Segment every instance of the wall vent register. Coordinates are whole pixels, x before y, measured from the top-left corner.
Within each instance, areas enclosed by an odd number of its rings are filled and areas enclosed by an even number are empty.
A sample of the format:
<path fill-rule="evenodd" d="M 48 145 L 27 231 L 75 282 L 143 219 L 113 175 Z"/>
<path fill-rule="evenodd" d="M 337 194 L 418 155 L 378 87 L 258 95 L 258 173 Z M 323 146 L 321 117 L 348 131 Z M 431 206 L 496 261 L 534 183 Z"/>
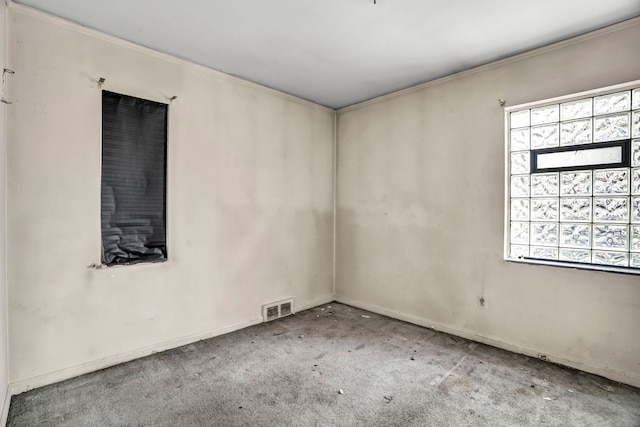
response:
<path fill-rule="evenodd" d="M 514 261 L 549 264 L 640 274 L 640 81 L 629 83 L 549 100 L 505 108 L 507 163 L 505 246 L 505 258 Z"/>
<path fill-rule="evenodd" d="M 293 314 L 294 314 L 293 307 L 293 299 L 289 298 L 284 300 L 268 304 L 262 306 L 263 321 L 265 322 L 273 320 Z"/>

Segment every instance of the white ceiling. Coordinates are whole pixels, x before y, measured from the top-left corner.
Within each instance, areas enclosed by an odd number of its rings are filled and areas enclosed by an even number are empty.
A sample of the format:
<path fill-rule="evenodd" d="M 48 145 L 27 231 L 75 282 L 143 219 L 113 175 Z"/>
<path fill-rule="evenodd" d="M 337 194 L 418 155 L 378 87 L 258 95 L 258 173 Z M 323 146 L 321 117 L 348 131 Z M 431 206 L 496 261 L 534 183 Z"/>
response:
<path fill-rule="evenodd" d="M 553 42 L 640 15 L 640 0 L 375 0 L 303 0 L 13 0 L 134 42 L 333 108 L 339 108 Z"/>

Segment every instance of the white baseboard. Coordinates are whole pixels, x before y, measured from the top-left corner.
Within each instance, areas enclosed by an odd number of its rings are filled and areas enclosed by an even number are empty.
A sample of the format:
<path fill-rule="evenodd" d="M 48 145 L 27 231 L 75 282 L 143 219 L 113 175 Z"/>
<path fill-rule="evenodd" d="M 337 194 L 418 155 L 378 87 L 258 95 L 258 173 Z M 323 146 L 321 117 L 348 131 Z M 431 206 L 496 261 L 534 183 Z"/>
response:
<path fill-rule="evenodd" d="M 541 352 L 535 349 L 515 344 L 508 343 L 494 338 L 484 336 L 474 331 L 432 321 L 403 313 L 340 295 L 335 295 L 335 301 L 407 322 L 464 338 L 516 353 L 538 358 Z M 604 366 L 599 366 L 590 361 L 570 359 L 565 356 L 557 354 L 551 354 L 544 352 L 547 361 L 566 366 L 597 375 L 622 383 L 636 387 L 640 387 L 640 374 L 636 373 L 617 371 Z"/>
<path fill-rule="evenodd" d="M 10 403 L 11 398 L 12 394 L 11 393 L 10 387 L 11 386 L 7 385 L 5 397 L 0 413 L 0 427 L 5 427 L 7 422 Z"/>
<path fill-rule="evenodd" d="M 333 294 L 329 294 L 314 300 L 305 304 L 297 305 L 294 306 L 294 312 L 298 312 L 333 302 L 335 299 Z"/>
<path fill-rule="evenodd" d="M 251 326 L 257 324 L 262 323 L 262 316 L 257 316 L 244 321 L 200 333 L 187 336 L 167 341 L 150 346 L 88 362 L 83 364 L 47 373 L 11 383 L 9 391 L 13 395 L 19 394 L 26 391 L 58 382 L 84 374 L 102 369 L 156 353 L 220 335 Z"/>
<path fill-rule="evenodd" d="M 245 328 L 263 322 L 262 317 L 257 316 L 242 322 L 172 340 L 167 341 L 154 345 L 92 361 L 79 365 L 39 375 L 11 383 L 9 389 L 9 396 L 22 393 L 29 390 L 58 382 L 84 374 L 95 371 L 163 351 Z M 298 312 L 334 301 L 333 293 L 294 307 L 294 312 Z"/>

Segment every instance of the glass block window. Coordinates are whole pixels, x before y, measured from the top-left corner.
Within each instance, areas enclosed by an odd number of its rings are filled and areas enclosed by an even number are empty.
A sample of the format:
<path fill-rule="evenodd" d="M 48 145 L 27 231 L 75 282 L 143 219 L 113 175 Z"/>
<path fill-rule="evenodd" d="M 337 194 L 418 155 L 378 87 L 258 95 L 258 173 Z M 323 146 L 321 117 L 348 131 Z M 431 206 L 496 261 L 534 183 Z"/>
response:
<path fill-rule="evenodd" d="M 512 107 L 506 109 L 507 176 L 505 253 L 508 260 L 569 266 L 640 274 L 640 80 L 628 84 Z"/>

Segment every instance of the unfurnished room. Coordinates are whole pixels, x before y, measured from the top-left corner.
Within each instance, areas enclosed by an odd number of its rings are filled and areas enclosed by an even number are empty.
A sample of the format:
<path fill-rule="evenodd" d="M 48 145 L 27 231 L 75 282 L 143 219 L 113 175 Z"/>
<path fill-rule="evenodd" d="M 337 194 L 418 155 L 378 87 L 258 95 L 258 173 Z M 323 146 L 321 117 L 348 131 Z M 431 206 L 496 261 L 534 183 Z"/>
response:
<path fill-rule="evenodd" d="M 5 0 L 0 6 L 0 350 L 0 426 L 585 426 L 640 427 L 640 4 L 639 0 L 518 2 L 503 0 L 186 0 Z"/>

